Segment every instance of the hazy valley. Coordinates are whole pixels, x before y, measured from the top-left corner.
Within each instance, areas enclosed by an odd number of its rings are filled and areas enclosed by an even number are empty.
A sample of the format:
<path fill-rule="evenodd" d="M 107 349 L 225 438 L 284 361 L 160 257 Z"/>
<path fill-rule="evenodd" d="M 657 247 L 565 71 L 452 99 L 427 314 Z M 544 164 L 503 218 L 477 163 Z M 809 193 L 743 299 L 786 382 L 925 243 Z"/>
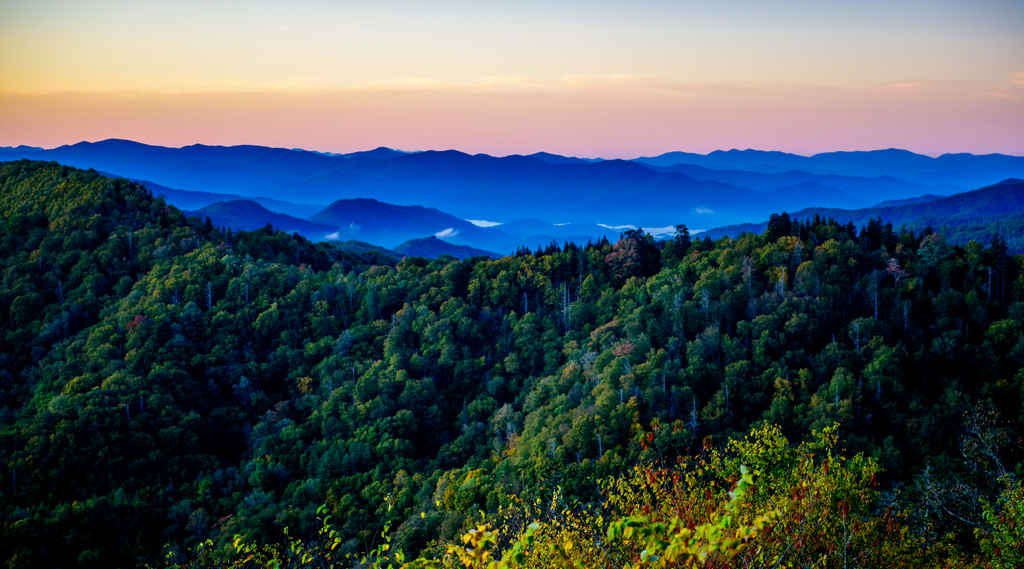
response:
<path fill-rule="evenodd" d="M 807 157 L 778 152 L 723 150 L 704 155 L 675 152 L 631 161 L 574 158 L 544 153 L 503 158 L 450 151 L 409 153 L 385 148 L 343 155 L 252 146 L 218 147 L 196 145 L 176 149 L 115 140 L 83 143 L 48 150 L 22 147 L 0 149 L 0 159 L 27 158 L 49 160 L 137 180 L 185 211 L 208 217 L 219 227 L 251 230 L 268 224 L 315 240 L 358 240 L 393 249 L 411 239 L 435 236 L 454 244 L 505 255 L 524 247 L 534 250 L 552 243 L 616 240 L 623 228 L 645 227 L 661 240 L 671 235 L 676 224 L 685 224 L 693 231 L 710 230 L 712 235 L 733 235 L 744 228 L 763 229 L 771 214 L 786 211 L 797 217 L 819 215 L 851 220 L 860 228 L 870 216 L 910 228 L 962 226 L 968 216 L 976 227 L 954 242 L 963 243 L 1007 215 L 1002 231 L 1017 252 L 1022 232 L 1012 218 L 1020 209 L 1019 200 L 982 199 L 989 209 L 959 208 L 975 198 L 939 202 L 928 208 L 893 209 L 892 200 L 926 200 L 966 192 L 1024 176 L 1024 158 L 1000 155 L 977 156 L 961 154 L 933 158 L 898 150 L 828 153 Z M 466 220 L 479 220 L 500 224 L 481 228 Z"/>

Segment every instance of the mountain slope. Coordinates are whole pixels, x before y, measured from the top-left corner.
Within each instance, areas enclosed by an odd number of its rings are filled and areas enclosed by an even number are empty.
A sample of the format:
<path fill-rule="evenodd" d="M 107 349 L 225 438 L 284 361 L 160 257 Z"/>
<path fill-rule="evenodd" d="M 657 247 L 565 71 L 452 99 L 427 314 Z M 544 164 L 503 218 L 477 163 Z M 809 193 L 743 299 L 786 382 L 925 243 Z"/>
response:
<path fill-rule="evenodd" d="M 921 229 L 929 225 L 935 229 L 963 227 L 971 228 L 957 232 L 962 241 L 976 237 L 987 239 L 993 231 L 999 231 L 1007 240 L 1015 251 L 1024 252 L 1024 181 L 1009 179 L 1004 182 L 968 192 L 926 201 L 906 203 L 884 207 L 876 207 L 848 210 L 829 208 L 808 208 L 789 214 L 793 220 L 806 220 L 818 216 L 822 218 L 832 218 L 842 223 L 850 222 L 859 227 L 865 225 L 869 220 L 881 218 L 883 222 L 889 222 L 897 227 L 904 225 L 912 229 Z M 736 236 L 743 232 L 761 233 L 767 225 L 767 221 L 716 228 L 707 232 L 713 239 L 723 235 Z"/>
<path fill-rule="evenodd" d="M 413 257 L 421 257 L 435 259 L 443 255 L 451 255 L 461 260 L 472 257 L 483 256 L 491 257 L 493 259 L 501 258 L 503 255 L 490 252 L 466 246 L 449 243 L 430 235 L 430 237 L 412 239 L 395 247 L 394 251 L 403 255 Z"/>
<path fill-rule="evenodd" d="M 217 202 L 192 212 L 186 212 L 187 215 L 197 215 L 201 217 L 209 217 L 213 223 L 219 227 L 250 231 L 262 228 L 268 224 L 272 225 L 275 229 L 290 232 L 296 232 L 314 241 L 326 240 L 328 234 L 335 232 L 335 227 L 328 225 L 324 225 L 308 221 L 284 214 L 272 212 L 255 201 L 243 199 Z"/>
<path fill-rule="evenodd" d="M 847 215 L 858 225 L 864 223 L 869 219 L 880 216 L 896 225 L 925 217 L 955 219 L 988 216 L 999 216 L 1015 212 L 1024 211 L 1024 182 L 997 184 L 976 190 L 924 202 L 906 204 L 889 207 L 874 207 L 848 211 Z M 832 213 L 844 211 L 830 208 L 809 208 L 806 215 L 811 216 L 817 213 L 823 216 L 840 217 Z"/>
<path fill-rule="evenodd" d="M 403 255 L 382 247 L 361 241 L 351 240 L 345 241 L 324 241 L 319 244 L 327 249 L 356 255 L 368 260 L 375 261 L 371 264 L 382 265 L 392 265 L 400 261 L 403 257 Z"/>
<path fill-rule="evenodd" d="M 322 206 L 294 203 L 263 197 L 246 198 L 241 195 L 191 191 L 174 189 L 163 186 L 147 180 L 127 178 L 131 181 L 139 183 L 151 191 L 155 197 L 162 197 L 170 204 L 186 211 L 193 211 L 218 202 L 247 199 L 259 204 L 272 212 L 284 214 L 302 219 L 310 216 L 321 210 Z M 122 178 L 114 173 L 99 172 L 104 175 L 113 178 Z"/>
<path fill-rule="evenodd" d="M 480 228 L 469 222 L 435 209 L 418 206 L 404 206 L 385 203 L 372 199 L 339 199 L 308 219 L 313 223 L 334 227 L 339 239 L 357 239 L 392 248 L 410 239 L 432 236 L 439 234 L 456 244 L 472 244 L 478 246 L 492 246 L 503 250 L 512 246 L 513 238 L 496 228 Z"/>
<path fill-rule="evenodd" d="M 780 202 L 797 203 L 824 203 L 833 204 L 833 207 L 849 208 L 854 207 L 862 207 L 870 204 L 870 201 L 852 196 L 835 187 L 823 185 L 819 183 L 810 181 L 782 187 L 764 193 Z"/>

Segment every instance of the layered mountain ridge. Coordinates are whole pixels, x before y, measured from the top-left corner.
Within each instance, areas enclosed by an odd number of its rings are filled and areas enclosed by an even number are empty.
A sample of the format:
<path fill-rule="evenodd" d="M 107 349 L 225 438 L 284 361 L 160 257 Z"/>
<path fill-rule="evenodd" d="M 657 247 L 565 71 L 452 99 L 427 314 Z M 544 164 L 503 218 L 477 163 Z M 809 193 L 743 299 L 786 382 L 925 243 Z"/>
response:
<path fill-rule="evenodd" d="M 896 224 L 908 221 L 898 208 L 981 187 L 960 184 L 984 179 L 986 186 L 1005 178 L 1024 177 L 1024 158 L 1000 155 L 948 154 L 935 158 L 893 149 L 868 152 L 835 152 L 808 156 L 751 150 L 716 151 L 706 155 L 676 152 L 633 160 L 606 160 L 561 156 L 545 152 L 499 157 L 455 151 L 407 152 L 384 147 L 346 154 L 253 146 L 221 146 L 195 145 L 171 148 L 115 139 L 46 149 L 25 146 L 0 148 L 0 160 L 26 157 L 108 172 L 141 182 L 158 196 L 221 227 L 255 228 L 270 224 L 314 240 L 361 240 L 390 249 L 414 239 L 435 237 L 450 244 L 507 255 L 523 247 L 535 249 L 553 242 L 616 240 L 622 228 L 643 227 L 663 237 L 681 222 L 695 231 L 720 226 L 712 235 L 727 234 L 778 211 L 813 212 L 859 223 L 879 216 Z M 1014 210 L 986 212 L 985 224 Z M 495 227 L 479 227 L 467 219 L 498 221 Z"/>
<path fill-rule="evenodd" d="M 498 157 L 447 150 L 409 153 L 386 148 L 340 155 L 246 145 L 229 147 L 197 145 L 168 149 L 119 139 L 91 143 L 80 143 L 52 149 L 18 148 L 0 149 L 0 160 L 27 157 L 109 172 L 132 179 L 150 180 L 168 188 L 326 206 L 340 199 L 371 198 L 392 204 L 434 207 L 458 217 L 502 221 L 539 216 L 557 223 L 593 223 L 663 227 L 681 222 L 698 229 L 762 219 L 776 211 L 820 207 L 862 208 L 886 199 L 906 199 L 926 194 L 945 195 L 988 185 L 1009 177 L 1024 177 L 1024 158 L 998 155 L 977 156 L 958 154 L 933 158 L 904 151 L 829 153 L 806 157 L 778 152 L 748 151 L 717 151 L 706 155 L 674 153 L 631 161 L 586 159 L 544 153 Z"/>
<path fill-rule="evenodd" d="M 921 201 L 914 200 L 853 210 L 825 208 L 808 208 L 787 214 L 791 219 L 803 221 L 818 217 L 824 219 L 832 218 L 842 223 L 849 222 L 860 228 L 873 219 L 912 229 L 921 230 L 929 227 L 933 230 L 947 230 L 947 238 L 954 242 L 964 243 L 971 239 L 983 241 L 997 232 L 1008 242 L 1011 251 L 1024 253 L 1024 181 L 1017 179 L 1007 179 L 1002 182 L 973 191 Z M 713 229 L 706 232 L 713 238 L 724 236 L 734 237 L 745 232 L 761 233 L 768 226 L 768 220 Z"/>

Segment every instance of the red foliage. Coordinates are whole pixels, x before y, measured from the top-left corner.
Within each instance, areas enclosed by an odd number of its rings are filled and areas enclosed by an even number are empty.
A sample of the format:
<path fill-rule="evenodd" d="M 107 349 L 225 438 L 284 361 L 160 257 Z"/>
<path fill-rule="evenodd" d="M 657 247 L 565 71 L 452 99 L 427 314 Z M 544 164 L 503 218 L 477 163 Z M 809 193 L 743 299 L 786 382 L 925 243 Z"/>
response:
<path fill-rule="evenodd" d="M 611 264 L 615 278 L 623 280 L 635 274 L 640 265 L 640 259 L 637 241 L 633 239 L 620 239 L 613 247 L 613 252 L 608 254 L 605 259 L 605 263 Z"/>
<path fill-rule="evenodd" d="M 139 328 L 149 319 L 142 315 L 137 315 L 130 322 L 126 324 L 126 329 L 129 333 Z"/>
<path fill-rule="evenodd" d="M 625 342 L 618 345 L 613 349 L 613 354 L 618 357 L 628 355 L 632 352 L 635 347 L 632 343 Z"/>
<path fill-rule="evenodd" d="M 899 262 L 896 258 L 892 258 L 888 261 L 888 265 L 886 271 L 888 273 L 897 281 L 902 277 L 907 276 L 908 273 L 900 266 Z"/>

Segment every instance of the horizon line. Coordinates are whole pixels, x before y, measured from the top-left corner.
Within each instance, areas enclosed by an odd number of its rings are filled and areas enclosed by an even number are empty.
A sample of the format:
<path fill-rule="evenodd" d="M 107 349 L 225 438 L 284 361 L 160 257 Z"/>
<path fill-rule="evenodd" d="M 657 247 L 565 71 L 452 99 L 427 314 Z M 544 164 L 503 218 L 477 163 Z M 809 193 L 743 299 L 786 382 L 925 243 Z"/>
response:
<path fill-rule="evenodd" d="M 338 157 L 384 149 L 409 154 L 432 152 L 457 152 L 471 156 L 488 156 L 496 158 L 523 157 L 532 157 L 537 154 L 544 154 L 590 161 L 606 161 L 619 160 L 634 161 L 646 158 L 655 158 L 674 153 L 688 154 L 707 157 L 715 153 L 748 152 L 778 153 L 805 158 L 812 158 L 820 155 L 846 153 L 869 153 L 895 151 L 903 152 L 935 159 L 945 156 L 965 155 L 978 156 L 1002 156 L 1024 158 L 1024 155 L 1020 155 L 995 152 L 980 154 L 969 152 L 944 152 L 938 155 L 894 147 L 853 150 L 834 150 L 809 154 L 803 154 L 783 150 L 750 148 L 741 149 L 734 147 L 727 150 L 721 148 L 704 153 L 684 150 L 668 150 L 662 153 L 630 158 L 610 158 L 582 156 L 539 150 L 528 154 L 514 153 L 501 155 L 461 150 L 457 148 L 405 150 L 382 145 L 367 149 L 341 152 L 294 147 L 274 146 L 250 143 L 242 144 L 212 144 L 201 142 L 196 142 L 179 146 L 156 144 L 125 138 L 112 137 L 98 140 L 81 140 L 77 142 L 63 144 L 49 148 L 24 144 L 12 146 L 0 146 L 4 150 L 30 149 L 37 151 L 52 151 L 84 144 L 99 144 L 107 142 L 127 142 L 152 147 L 178 150 L 198 146 L 221 148 L 235 148 L 249 146 L 272 149 L 311 153 L 331 157 Z"/>

